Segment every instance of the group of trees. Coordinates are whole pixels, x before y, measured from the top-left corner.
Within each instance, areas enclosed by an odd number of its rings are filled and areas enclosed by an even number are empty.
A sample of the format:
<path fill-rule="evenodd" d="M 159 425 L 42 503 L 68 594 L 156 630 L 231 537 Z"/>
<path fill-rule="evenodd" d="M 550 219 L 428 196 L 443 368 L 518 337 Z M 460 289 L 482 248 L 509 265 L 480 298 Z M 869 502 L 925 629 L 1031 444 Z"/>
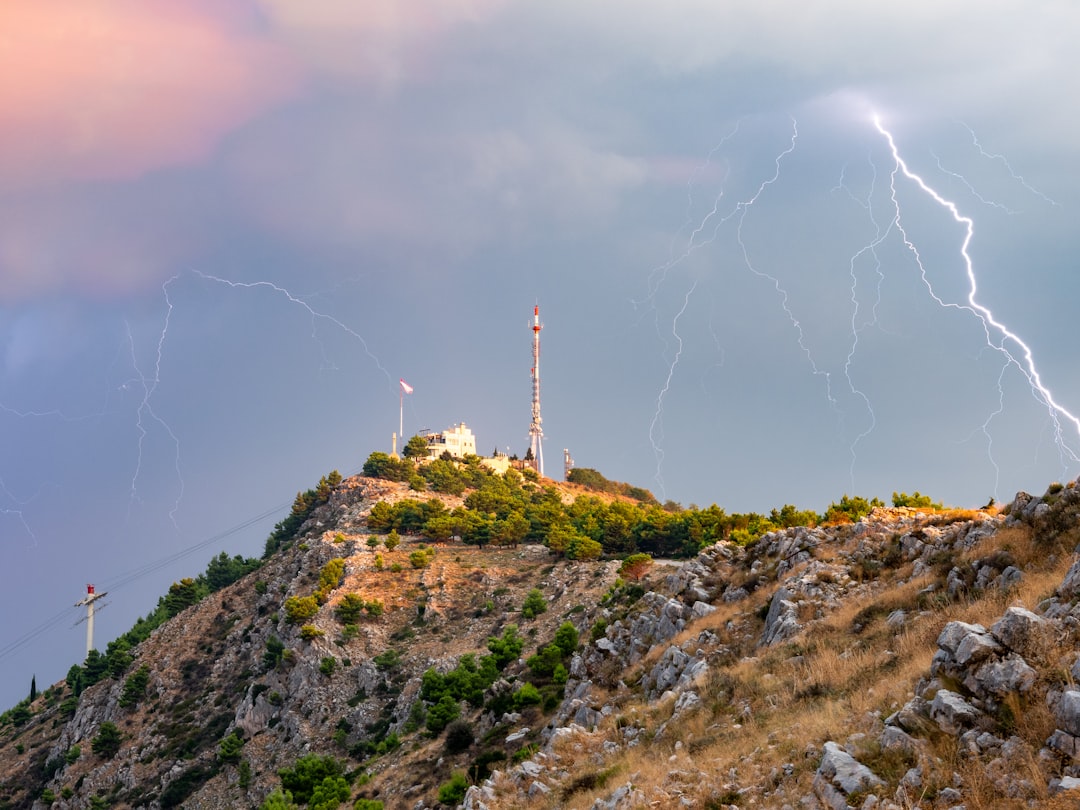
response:
<path fill-rule="evenodd" d="M 555 487 L 534 483 L 512 468 L 500 476 L 475 463 L 439 459 L 421 466 L 416 474 L 430 476 L 434 467 L 469 491 L 463 506 L 450 510 L 438 499 L 405 499 L 393 504 L 382 502 L 373 507 L 368 524 L 373 531 L 419 534 L 436 543 L 458 539 L 467 544 L 516 546 L 520 543 L 542 543 L 561 556 L 573 559 L 594 559 L 603 555 L 622 556 L 639 553 L 668 557 L 690 556 L 712 543 L 727 539 L 744 545 L 771 531 L 790 527 L 855 522 L 883 503 L 878 499 L 844 496 L 821 514 L 788 504 L 767 513 L 729 513 L 714 504 L 707 508 L 683 508 L 675 504 L 660 505 L 648 492 L 610 481 L 594 470 L 579 468 L 571 471 L 570 479 L 596 490 L 637 497 L 637 502 L 604 499 L 593 495 L 583 495 L 566 505 Z M 941 507 L 918 493 L 893 495 L 894 505 Z M 365 466 L 366 473 L 382 470 L 386 461 L 412 465 L 411 459 L 394 459 L 376 452 Z"/>

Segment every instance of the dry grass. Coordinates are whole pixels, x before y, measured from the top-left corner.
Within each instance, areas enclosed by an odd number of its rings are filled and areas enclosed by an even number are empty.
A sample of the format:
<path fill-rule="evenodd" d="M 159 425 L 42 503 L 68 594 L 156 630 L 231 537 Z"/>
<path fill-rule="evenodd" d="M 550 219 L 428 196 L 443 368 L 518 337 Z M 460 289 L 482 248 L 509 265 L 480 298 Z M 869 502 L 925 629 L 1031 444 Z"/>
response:
<path fill-rule="evenodd" d="M 956 565 L 1006 551 L 1025 572 L 1017 587 L 1007 593 L 992 589 L 961 601 L 942 600 L 932 611 L 920 610 L 920 592 L 936 579 L 933 573 L 886 588 L 881 579 L 860 598 L 847 599 L 791 642 L 766 650 L 754 650 L 755 633 L 746 634 L 748 622 L 760 623 L 760 614 L 778 585 L 758 591 L 742 603 L 718 605 L 715 612 L 694 623 L 669 643 L 680 644 L 709 629 L 733 646 L 733 663 L 714 666 L 708 679 L 699 689 L 703 710 L 678 719 L 678 733 L 647 739 L 671 717 L 672 702 L 648 704 L 623 698 L 619 723 L 630 721 L 646 729 L 645 740 L 638 746 L 602 754 L 602 741 L 622 739 L 614 717 L 587 741 L 575 741 L 576 750 L 561 752 L 573 765 L 577 787 L 591 784 L 589 773 L 605 776 L 605 785 L 565 792 L 541 806 L 585 809 L 629 780 L 656 806 L 683 799 L 704 807 L 737 786 L 729 784 L 733 771 L 742 787 L 761 794 L 752 801 L 767 808 L 774 799 L 765 793 L 782 782 L 785 802 L 809 793 L 821 746 L 828 739 L 843 741 L 860 731 L 873 741 L 883 718 L 912 698 L 917 681 L 927 675 L 941 629 L 952 620 L 990 625 L 1012 604 L 1033 607 L 1054 592 L 1071 562 L 1070 554 L 1049 554 L 1026 527 L 1010 527 L 955 556 Z M 968 808 L 1020 808 L 1032 799 L 1044 808 L 1074 807 L 1075 803 L 1047 795 L 1048 774 L 1042 771 L 1035 753 L 1053 729 L 1055 720 L 1045 705 L 1045 682 L 1035 695 L 1007 700 L 997 716 L 1002 728 L 1028 742 L 1029 753 L 1007 766 L 1015 771 L 1013 781 L 988 775 L 986 762 L 972 762 L 959 753 L 955 738 L 939 734 L 926 740 L 928 751 L 919 761 L 924 767 L 928 795 L 949 784 L 953 773 L 961 774 Z M 871 742 L 864 758 L 894 785 L 912 763 L 911 756 L 875 750 Z M 1027 797 L 1009 797 L 1004 791 L 1017 779 L 1026 779 L 1032 784 Z M 638 668 L 642 673 L 655 664 L 667 644 L 652 650 Z M 903 626 L 894 630 L 885 621 L 898 608 L 908 612 Z M 968 521 L 966 513 L 950 510 L 945 517 Z M 728 630 L 729 622 L 741 626 L 735 634 Z M 786 764 L 791 776 L 777 776 Z M 837 557 L 818 551 L 818 559 Z M 1061 650 L 1047 651 L 1048 661 Z M 901 576 L 900 569 L 883 575 Z"/>

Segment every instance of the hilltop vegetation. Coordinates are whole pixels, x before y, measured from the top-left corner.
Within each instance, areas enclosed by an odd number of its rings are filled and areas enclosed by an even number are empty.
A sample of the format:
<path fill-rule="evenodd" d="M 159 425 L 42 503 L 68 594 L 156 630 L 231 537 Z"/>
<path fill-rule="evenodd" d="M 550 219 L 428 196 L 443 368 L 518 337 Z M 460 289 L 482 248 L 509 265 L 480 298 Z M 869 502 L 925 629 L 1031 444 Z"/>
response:
<path fill-rule="evenodd" d="M 654 806 L 862 806 L 874 796 L 879 808 L 1049 806 L 1080 774 L 1068 751 L 1079 750 L 1080 696 L 1070 685 L 1080 674 L 1074 612 L 1080 573 L 1068 570 L 1080 532 L 1080 487 L 1053 485 L 1041 499 L 1021 496 L 1003 512 L 945 509 L 922 494 L 893 493 L 893 505 L 845 495 L 820 514 L 785 505 L 765 515 L 656 504 L 589 475 L 590 494 L 513 471 L 497 476 L 474 461 L 391 459 L 390 478 L 329 476 L 298 496 L 258 560 L 217 555 L 201 576 L 175 582 L 153 612 L 126 635 L 0 718 L 0 807 L 66 807 L 433 808 L 437 806 L 567 808 Z M 1040 606 L 1040 615 L 1005 610 L 1016 605 Z M 371 471 L 387 471 L 384 458 L 373 453 Z"/>

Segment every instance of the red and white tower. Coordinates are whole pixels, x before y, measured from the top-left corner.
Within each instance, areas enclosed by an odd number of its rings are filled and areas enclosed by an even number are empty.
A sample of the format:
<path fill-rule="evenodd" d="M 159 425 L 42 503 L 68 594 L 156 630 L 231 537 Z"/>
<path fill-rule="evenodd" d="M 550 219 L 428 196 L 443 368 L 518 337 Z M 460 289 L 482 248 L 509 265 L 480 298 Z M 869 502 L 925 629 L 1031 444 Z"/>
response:
<path fill-rule="evenodd" d="M 542 440 L 543 436 L 540 406 L 540 381 L 539 368 L 540 346 L 540 332 L 543 327 L 539 320 L 538 305 L 534 305 L 534 312 L 532 350 L 532 416 L 529 430 L 532 461 L 533 469 L 542 477 L 544 473 L 543 463 Z"/>
<path fill-rule="evenodd" d="M 87 639 L 86 648 L 88 657 L 93 647 L 94 618 L 95 612 L 95 603 L 100 599 L 107 595 L 107 593 L 95 593 L 95 589 L 93 584 L 87 584 L 87 596 L 82 600 L 74 605 L 80 607 L 85 605 L 87 608 L 87 615 L 85 620 L 87 623 Z"/>

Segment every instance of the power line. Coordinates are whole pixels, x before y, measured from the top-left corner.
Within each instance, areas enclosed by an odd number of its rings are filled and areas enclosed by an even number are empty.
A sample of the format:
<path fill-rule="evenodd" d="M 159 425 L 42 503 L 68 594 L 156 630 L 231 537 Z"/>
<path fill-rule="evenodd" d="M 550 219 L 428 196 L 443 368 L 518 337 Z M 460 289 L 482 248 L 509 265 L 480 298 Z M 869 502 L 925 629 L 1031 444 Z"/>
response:
<path fill-rule="evenodd" d="M 162 558 L 145 564 L 105 582 L 102 587 L 112 592 L 225 539 L 291 506 L 294 501 L 287 501 L 270 508 L 232 527 L 195 544 Z M 75 606 L 65 609 L 0 648 L 0 660 L 3 660 L 60 623 L 76 613 Z M 359 468 L 348 473 L 347 477 L 358 474 Z"/>

